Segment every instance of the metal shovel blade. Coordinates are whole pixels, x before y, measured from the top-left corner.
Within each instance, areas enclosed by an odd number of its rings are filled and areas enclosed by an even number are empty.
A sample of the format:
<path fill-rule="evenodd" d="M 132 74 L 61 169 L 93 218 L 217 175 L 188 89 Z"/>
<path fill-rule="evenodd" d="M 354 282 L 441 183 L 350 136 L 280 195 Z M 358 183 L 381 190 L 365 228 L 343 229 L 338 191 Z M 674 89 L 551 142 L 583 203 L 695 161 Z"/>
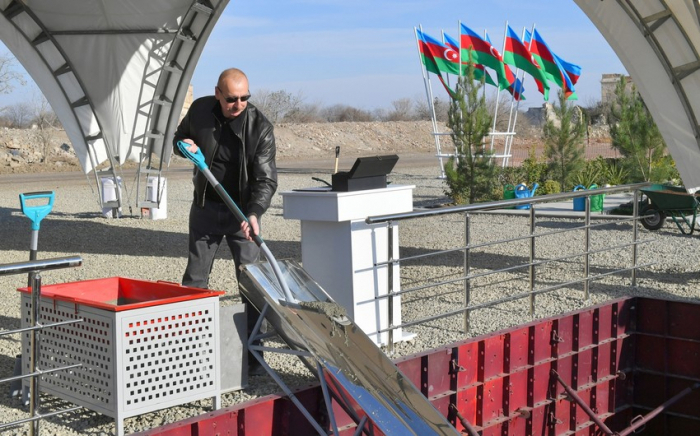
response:
<path fill-rule="evenodd" d="M 345 315 L 345 310 L 334 302 L 318 284 L 295 262 L 286 260 L 278 262 L 295 301 L 291 302 L 286 301 L 283 291 L 279 288 L 273 272 L 267 262 L 244 265 L 241 280 L 242 292 L 260 311 L 267 303 L 272 310 L 268 310 L 266 318 L 290 347 L 308 351 L 321 366 L 323 373 L 316 376 L 325 378 L 337 398 L 343 398 L 359 419 L 366 417 L 385 435 L 459 435 L 457 431 L 432 405 L 413 384 L 356 324 Z"/>

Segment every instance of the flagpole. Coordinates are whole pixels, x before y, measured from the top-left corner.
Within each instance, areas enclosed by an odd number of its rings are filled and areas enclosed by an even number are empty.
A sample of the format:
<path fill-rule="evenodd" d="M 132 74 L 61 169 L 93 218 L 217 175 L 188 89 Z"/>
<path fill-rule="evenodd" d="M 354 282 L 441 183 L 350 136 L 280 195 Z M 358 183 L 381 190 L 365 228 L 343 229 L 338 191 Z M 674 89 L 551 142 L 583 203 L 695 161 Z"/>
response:
<path fill-rule="evenodd" d="M 511 105 L 508 124 L 506 132 L 506 137 L 504 143 L 504 156 L 502 162 L 502 168 L 505 168 L 509 163 L 512 143 L 515 135 L 515 127 L 517 120 L 518 110 L 520 101 L 522 98 L 522 94 L 525 71 L 516 67 L 515 72 L 514 92 L 511 101 Z M 504 37 L 504 54 L 506 49 L 506 40 L 507 36 L 508 22 L 506 21 Z M 515 95 L 517 92 L 520 98 L 516 99 Z M 518 75 L 522 72 L 521 78 L 519 79 Z M 518 79 L 520 82 L 520 86 L 518 89 Z"/>
<path fill-rule="evenodd" d="M 439 178 L 443 179 L 445 178 L 444 167 L 439 136 L 440 134 L 437 129 L 437 123 L 435 109 L 433 103 L 433 98 L 431 82 L 425 66 L 421 58 L 420 43 L 418 39 L 417 29 L 414 26 L 414 34 L 418 51 L 418 56 L 424 81 L 425 88 L 431 115 L 431 119 L 433 130 L 433 136 L 435 141 L 436 151 L 440 168 L 440 174 Z M 423 34 L 422 25 L 419 25 L 421 34 Z"/>
<path fill-rule="evenodd" d="M 497 120 L 498 116 L 498 111 L 500 95 L 501 91 L 500 86 L 501 81 L 499 78 L 497 88 L 498 90 L 496 96 L 495 107 L 494 111 L 493 124 L 491 134 L 491 138 L 490 151 L 493 152 L 496 129 Z M 486 30 L 484 30 L 484 38 L 487 42 L 489 39 L 487 36 Z M 505 39 L 504 41 L 504 48 L 505 46 Z"/>
<path fill-rule="evenodd" d="M 510 140 L 507 147 L 507 154 L 510 155 L 515 134 L 515 127 L 517 123 L 518 112 L 520 100 L 517 100 L 516 108 L 513 123 L 513 135 L 510 136 Z M 528 50 L 530 50 L 532 46 L 532 38 L 534 38 L 535 23 L 533 23 L 532 30 L 533 28 L 531 38 L 528 45 Z M 523 33 L 522 40 L 524 40 L 525 32 L 525 28 L 523 28 Z M 525 73 L 523 69 L 523 81 Z M 517 74 L 516 77 L 517 79 Z"/>
<path fill-rule="evenodd" d="M 507 128 L 508 135 L 506 138 L 504 150 L 504 158 L 502 162 L 502 167 L 504 168 L 509 165 L 510 157 L 515 134 L 515 128 L 517 123 L 518 111 L 521 98 L 516 100 L 515 104 L 511 103 L 511 111 L 509 117 L 508 130 Z M 524 80 L 525 71 L 516 68 L 515 76 L 516 78 L 516 85 L 517 87 L 518 74 L 522 71 L 522 78 L 520 79 L 521 87 Z M 523 37 L 520 39 L 524 39 L 525 30 L 523 30 Z"/>
<path fill-rule="evenodd" d="M 515 75 L 514 73 L 515 79 L 513 92 L 511 97 L 511 101 L 508 121 L 507 128 L 505 133 L 503 155 L 502 164 L 502 168 L 505 168 L 507 165 L 509 153 L 509 142 L 510 138 L 514 132 L 511 132 L 511 125 L 513 114 L 514 102 L 516 101 L 515 94 L 519 92 L 518 85 L 518 70 L 516 67 Z M 508 21 L 505 22 L 504 31 L 503 46 L 502 53 L 505 53 L 506 47 L 507 31 L 508 25 Z M 522 90 L 519 93 L 522 99 Z M 518 102 L 521 99 L 517 99 Z M 520 83 L 522 84 L 522 80 Z"/>
<path fill-rule="evenodd" d="M 462 48 L 461 25 L 461 20 L 458 20 L 458 32 L 457 34 L 459 38 L 459 56 L 458 73 L 459 71 L 458 78 L 458 83 L 460 82 L 463 76 L 462 63 Z M 458 145 L 453 136 L 453 141 L 455 149 L 455 155 L 458 162 L 461 158 L 459 152 Z M 460 121 L 463 121 L 463 114 L 460 109 Z M 474 158 L 470 155 L 470 159 Z M 471 153 L 471 146 L 469 152 Z"/>
<path fill-rule="evenodd" d="M 507 150 L 506 155 L 510 156 L 515 135 L 515 129 L 517 122 L 518 112 L 519 108 L 520 100 L 518 100 L 515 108 L 515 112 L 513 122 L 512 131 L 512 135 L 509 135 L 509 140 L 507 144 Z M 528 46 L 528 50 L 530 50 L 532 46 L 532 39 L 534 35 L 535 24 L 533 22 L 533 29 L 531 38 Z M 522 76 L 521 84 L 524 79 L 525 72 L 526 71 L 522 70 Z M 525 32 L 525 28 L 523 28 L 523 33 L 522 40 L 524 41 Z M 507 157 L 504 166 L 508 165 L 509 157 Z M 517 80 L 517 73 L 516 78 Z M 510 126 L 509 129 L 510 132 Z"/>

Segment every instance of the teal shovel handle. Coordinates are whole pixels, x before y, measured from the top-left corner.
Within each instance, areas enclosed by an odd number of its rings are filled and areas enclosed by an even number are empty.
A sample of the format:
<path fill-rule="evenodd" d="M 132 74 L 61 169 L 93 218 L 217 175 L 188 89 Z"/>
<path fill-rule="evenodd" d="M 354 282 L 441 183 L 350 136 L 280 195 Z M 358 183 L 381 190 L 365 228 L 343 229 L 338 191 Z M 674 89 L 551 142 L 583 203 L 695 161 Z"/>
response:
<path fill-rule="evenodd" d="M 22 212 L 32 221 L 32 230 L 40 230 L 40 223 L 43 218 L 51 212 L 54 202 L 55 194 L 51 191 L 45 191 L 43 192 L 35 192 L 19 194 L 20 203 Z M 47 204 L 31 205 L 26 204 L 28 200 L 40 200 L 43 199 L 47 199 Z"/>
<path fill-rule="evenodd" d="M 196 153 L 193 153 L 188 149 L 191 145 L 182 141 L 178 141 L 177 145 L 179 149 L 183 155 L 194 163 L 197 168 L 203 171 L 208 168 L 203 154 L 199 148 Z"/>

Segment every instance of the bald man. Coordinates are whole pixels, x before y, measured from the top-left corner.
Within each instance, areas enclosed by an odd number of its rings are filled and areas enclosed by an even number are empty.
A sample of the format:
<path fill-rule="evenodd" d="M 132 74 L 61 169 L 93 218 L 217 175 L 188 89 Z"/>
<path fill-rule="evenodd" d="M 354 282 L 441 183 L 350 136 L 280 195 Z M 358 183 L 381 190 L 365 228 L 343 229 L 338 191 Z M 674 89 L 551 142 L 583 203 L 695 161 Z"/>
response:
<path fill-rule="evenodd" d="M 176 145 L 179 140 L 188 143 L 190 152 L 201 150 L 212 173 L 249 220 L 250 225 L 239 222 L 201 172 L 195 166 L 194 173 L 194 200 L 190 209 L 189 226 L 189 249 L 188 262 L 182 281 L 182 285 L 208 289 L 209 277 L 217 251 L 224 237 L 233 255 L 236 278 L 240 276 L 240 265 L 257 261 L 259 256 L 259 248 L 252 241 L 252 234 L 260 234 L 261 218 L 270 205 L 272 197 L 277 188 L 276 149 L 272 125 L 260 111 L 248 101 L 250 97 L 248 79 L 240 69 L 231 68 L 222 72 L 214 89 L 214 95 L 200 98 L 194 101 L 178 127 L 173 140 L 175 153 L 182 155 Z M 254 307 L 244 298 L 248 310 L 249 332 L 255 322 Z M 249 375 L 255 375 L 261 372 L 254 359 L 249 364 Z"/>

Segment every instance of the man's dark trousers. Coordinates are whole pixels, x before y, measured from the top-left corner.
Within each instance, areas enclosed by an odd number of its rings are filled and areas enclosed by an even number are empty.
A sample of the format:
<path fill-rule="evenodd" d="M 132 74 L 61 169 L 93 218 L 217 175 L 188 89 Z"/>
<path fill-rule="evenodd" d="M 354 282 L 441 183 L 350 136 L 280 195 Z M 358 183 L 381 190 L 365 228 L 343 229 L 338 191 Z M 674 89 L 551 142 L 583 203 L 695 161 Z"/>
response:
<path fill-rule="evenodd" d="M 258 261 L 260 250 L 256 244 L 247 240 L 240 228 L 240 223 L 229 209 L 226 204 L 206 199 L 204 208 L 200 208 L 193 203 L 190 210 L 189 227 L 189 250 L 188 263 L 181 283 L 186 286 L 208 289 L 208 278 L 217 252 L 224 236 L 233 256 L 235 267 L 236 279 L 240 277 L 240 265 Z M 247 332 L 248 338 L 256 323 L 259 313 L 249 300 L 241 294 L 241 298 L 246 307 L 247 319 Z M 258 366 L 258 361 L 248 352 L 248 367 Z"/>

